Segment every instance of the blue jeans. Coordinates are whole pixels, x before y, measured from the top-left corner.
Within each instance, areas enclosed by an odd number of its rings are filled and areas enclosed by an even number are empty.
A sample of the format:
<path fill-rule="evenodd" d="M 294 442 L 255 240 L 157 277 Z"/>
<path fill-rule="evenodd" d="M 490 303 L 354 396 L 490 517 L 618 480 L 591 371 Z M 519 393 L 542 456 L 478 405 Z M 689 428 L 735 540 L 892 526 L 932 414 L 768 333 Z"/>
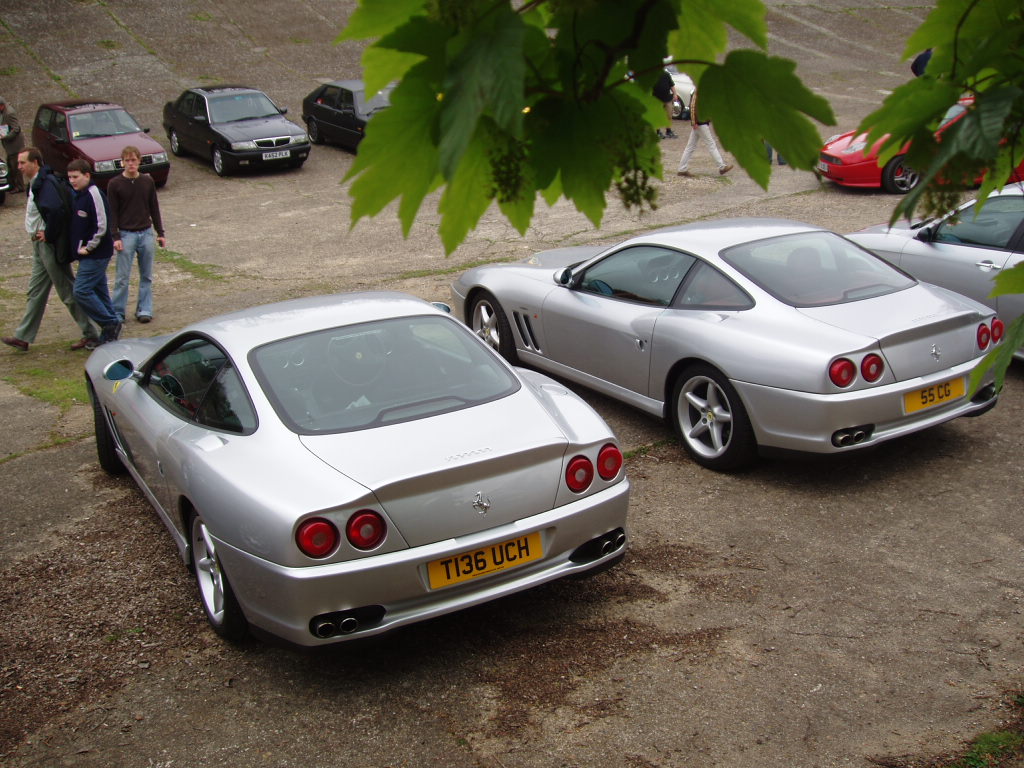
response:
<path fill-rule="evenodd" d="M 148 229 L 136 232 L 121 230 L 119 234 L 124 248 L 116 254 L 116 267 L 114 289 L 112 302 L 116 313 L 122 322 L 126 316 L 131 268 L 137 253 L 139 266 L 139 290 L 135 315 L 153 317 L 152 281 L 155 252 L 155 233 L 152 227 Z"/>
<path fill-rule="evenodd" d="M 106 272 L 110 258 L 88 258 L 79 261 L 73 289 L 75 301 L 85 312 L 88 316 L 102 328 L 118 324 L 119 320 L 109 295 Z"/>

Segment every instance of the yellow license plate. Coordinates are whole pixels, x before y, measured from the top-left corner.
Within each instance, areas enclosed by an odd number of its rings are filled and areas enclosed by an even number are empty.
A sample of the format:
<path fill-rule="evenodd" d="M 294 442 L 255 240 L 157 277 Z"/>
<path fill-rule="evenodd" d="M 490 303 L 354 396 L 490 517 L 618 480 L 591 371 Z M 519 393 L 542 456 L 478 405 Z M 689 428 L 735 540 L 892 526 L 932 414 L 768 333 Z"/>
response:
<path fill-rule="evenodd" d="M 462 553 L 428 563 L 429 588 L 436 589 L 449 586 L 515 567 L 543 558 L 543 550 L 540 532 L 535 532 L 520 537 L 475 550 Z"/>
<path fill-rule="evenodd" d="M 962 377 L 904 394 L 904 405 L 905 413 L 912 413 L 940 405 L 964 396 L 966 392 L 965 379 Z"/>

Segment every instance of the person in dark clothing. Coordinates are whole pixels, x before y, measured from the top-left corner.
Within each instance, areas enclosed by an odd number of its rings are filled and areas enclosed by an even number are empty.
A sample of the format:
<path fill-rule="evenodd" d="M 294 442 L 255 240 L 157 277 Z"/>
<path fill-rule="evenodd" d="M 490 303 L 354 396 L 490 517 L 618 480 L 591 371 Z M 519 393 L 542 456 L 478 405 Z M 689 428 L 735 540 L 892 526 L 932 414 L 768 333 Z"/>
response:
<path fill-rule="evenodd" d="M 149 323 L 153 316 L 152 282 L 156 243 L 165 248 L 167 243 L 160 214 L 155 183 L 150 175 L 140 173 L 141 153 L 135 146 L 125 146 L 122 152 L 123 173 L 111 179 L 107 188 L 111 217 L 111 227 L 114 237 L 114 248 L 117 253 L 113 303 L 121 321 L 125 320 L 127 310 L 130 272 L 137 253 L 139 263 L 139 289 L 135 314 L 138 323 Z"/>
<path fill-rule="evenodd" d="M 912 62 L 911 69 L 915 77 L 921 77 L 925 72 L 932 55 L 932 49 L 929 48 L 917 55 Z"/>
<path fill-rule="evenodd" d="M 673 118 L 672 111 L 672 104 L 677 95 L 675 88 L 674 81 L 671 75 L 667 70 L 663 70 L 653 90 L 654 96 L 660 100 L 664 105 L 669 122 L 669 126 L 663 136 L 659 128 L 657 132 L 659 138 L 676 138 L 679 136 L 671 129 L 671 122 Z"/>
<path fill-rule="evenodd" d="M 21 174 L 15 170 L 19 153 L 25 148 L 25 142 L 24 135 L 15 111 L 7 103 L 5 98 L 0 95 L 0 141 L 6 154 L 6 160 L 8 167 L 10 189 L 12 193 L 19 193 L 24 191 L 24 184 Z"/>
<path fill-rule="evenodd" d="M 33 245 L 33 259 L 32 272 L 29 280 L 27 305 L 24 315 L 13 336 L 0 339 L 6 345 L 26 352 L 35 339 L 46 307 L 51 288 L 56 288 L 59 296 L 83 332 L 82 339 L 71 344 L 71 349 L 94 348 L 98 342 L 98 331 L 83 309 L 75 302 L 73 294 L 74 276 L 70 268 L 67 248 L 68 222 L 70 214 L 70 191 L 64 181 L 55 175 L 48 166 L 43 165 L 41 152 L 36 147 L 29 147 L 18 154 L 18 169 L 22 173 L 28 191 L 26 204 L 25 227 Z"/>
<path fill-rule="evenodd" d="M 106 275 L 107 267 L 114 251 L 109 222 L 109 209 L 104 193 L 92 184 L 90 164 L 77 157 L 68 164 L 67 178 L 74 190 L 69 238 L 73 255 L 80 262 L 74 284 L 74 294 L 76 301 L 102 330 L 100 344 L 118 339 L 121 329 L 121 324 L 110 299 Z"/>

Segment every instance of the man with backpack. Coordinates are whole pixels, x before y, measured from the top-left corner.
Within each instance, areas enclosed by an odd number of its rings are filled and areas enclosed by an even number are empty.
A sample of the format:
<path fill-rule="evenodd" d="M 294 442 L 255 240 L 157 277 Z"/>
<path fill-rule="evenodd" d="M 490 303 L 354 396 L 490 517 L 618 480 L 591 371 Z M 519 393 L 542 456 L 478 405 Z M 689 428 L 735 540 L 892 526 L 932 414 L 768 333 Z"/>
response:
<path fill-rule="evenodd" d="M 55 287 L 60 298 L 82 331 L 82 339 L 71 344 L 71 349 L 94 349 L 98 344 L 99 332 L 83 309 L 75 302 L 73 294 L 74 276 L 70 267 L 70 254 L 68 246 L 68 225 L 71 209 L 71 191 L 68 185 L 43 164 L 41 152 L 35 147 L 29 147 L 18 154 L 18 169 L 25 181 L 27 193 L 25 227 L 33 246 L 33 263 L 28 289 L 26 310 L 13 336 L 0 339 L 5 344 L 25 352 L 34 341 L 45 310 L 51 287 Z"/>

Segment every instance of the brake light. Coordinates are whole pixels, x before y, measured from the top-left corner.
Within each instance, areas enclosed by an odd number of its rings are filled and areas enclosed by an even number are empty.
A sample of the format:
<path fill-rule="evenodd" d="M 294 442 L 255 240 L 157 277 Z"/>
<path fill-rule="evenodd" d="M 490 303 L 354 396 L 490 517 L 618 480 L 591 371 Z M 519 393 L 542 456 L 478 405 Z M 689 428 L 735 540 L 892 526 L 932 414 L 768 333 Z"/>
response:
<path fill-rule="evenodd" d="M 597 470 L 600 477 L 604 480 L 609 481 L 616 477 L 623 464 L 623 457 L 621 452 L 615 444 L 606 444 L 600 451 L 598 455 L 598 463 Z"/>
<path fill-rule="evenodd" d="M 830 380 L 838 387 L 847 387 L 853 382 L 856 376 L 857 369 L 853 362 L 845 358 L 840 358 L 831 363 L 828 371 Z"/>
<path fill-rule="evenodd" d="M 998 318 L 993 318 L 991 325 L 992 344 L 995 344 L 1001 341 L 1005 333 L 1005 324 Z"/>
<path fill-rule="evenodd" d="M 387 531 L 386 523 L 380 514 L 372 510 L 361 510 L 352 515 L 346 524 L 346 536 L 351 545 L 357 549 L 366 550 L 372 549 L 379 545 L 385 538 Z"/>
<path fill-rule="evenodd" d="M 296 531 L 296 544 L 303 553 L 312 558 L 321 558 L 331 553 L 337 546 L 339 535 L 337 528 L 330 521 L 320 518 L 313 518 L 303 522 Z"/>
<path fill-rule="evenodd" d="M 988 347 L 992 337 L 989 327 L 984 322 L 978 326 L 977 333 L 977 343 L 979 350 L 984 350 Z"/>
<path fill-rule="evenodd" d="M 862 377 L 867 381 L 872 383 L 878 380 L 882 375 L 884 371 L 884 363 L 881 357 L 876 354 L 872 353 L 865 356 L 861 362 L 860 368 Z"/>
<path fill-rule="evenodd" d="M 576 456 L 569 462 L 565 476 L 566 483 L 570 490 L 576 493 L 580 493 L 584 491 L 591 485 L 594 475 L 594 468 L 592 462 L 586 456 Z"/>

